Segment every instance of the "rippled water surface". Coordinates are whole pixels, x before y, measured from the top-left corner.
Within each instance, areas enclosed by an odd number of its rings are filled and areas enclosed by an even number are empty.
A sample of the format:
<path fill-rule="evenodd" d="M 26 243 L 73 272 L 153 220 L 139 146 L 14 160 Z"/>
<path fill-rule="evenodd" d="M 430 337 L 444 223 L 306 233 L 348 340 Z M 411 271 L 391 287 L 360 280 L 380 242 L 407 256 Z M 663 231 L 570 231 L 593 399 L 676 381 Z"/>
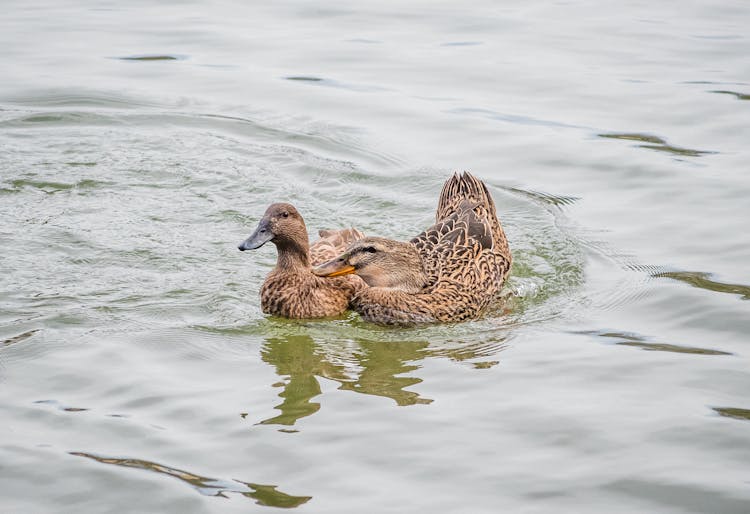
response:
<path fill-rule="evenodd" d="M 393 512 L 750 513 L 750 181 L 748 175 L 750 124 L 750 10 L 744 1 L 620 2 L 603 8 L 598 2 L 249 2 L 10 2 L 0 18 L 0 247 L 0 420 L 0 510 L 7 512 L 267 512 L 283 508 L 312 513 Z M 257 291 L 276 259 L 273 246 L 241 254 L 236 248 L 274 200 L 297 205 L 311 230 L 354 225 L 369 234 L 408 239 L 430 223 L 442 184 L 452 171 L 464 168 L 487 181 L 516 258 L 504 300 L 481 319 L 463 324 L 394 329 L 368 324 L 352 312 L 332 321 L 290 321 L 262 315 Z"/>

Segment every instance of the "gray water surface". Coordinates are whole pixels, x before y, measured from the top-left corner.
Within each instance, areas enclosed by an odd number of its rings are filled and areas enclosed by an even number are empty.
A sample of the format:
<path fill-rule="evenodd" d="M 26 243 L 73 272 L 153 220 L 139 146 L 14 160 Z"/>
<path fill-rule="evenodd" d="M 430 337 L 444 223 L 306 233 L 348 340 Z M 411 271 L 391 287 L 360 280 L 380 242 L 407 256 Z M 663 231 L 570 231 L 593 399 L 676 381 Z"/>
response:
<path fill-rule="evenodd" d="M 750 10 L 745 2 L 488 2 L 289 2 L 6 2 L 0 22 L 0 362 L 0 511 L 5 512 L 272 512 L 283 507 L 311 513 L 393 512 L 750 513 L 750 248 L 749 242 Z M 516 259 L 506 295 L 484 318 L 463 324 L 392 329 L 365 323 L 354 313 L 324 321 L 289 321 L 262 314 L 257 291 L 276 259 L 273 247 L 242 253 L 236 250 L 272 201 L 290 201 L 300 209 L 311 231 L 353 225 L 367 233 L 406 240 L 431 223 L 441 185 L 453 171 L 464 169 L 487 181 Z"/>

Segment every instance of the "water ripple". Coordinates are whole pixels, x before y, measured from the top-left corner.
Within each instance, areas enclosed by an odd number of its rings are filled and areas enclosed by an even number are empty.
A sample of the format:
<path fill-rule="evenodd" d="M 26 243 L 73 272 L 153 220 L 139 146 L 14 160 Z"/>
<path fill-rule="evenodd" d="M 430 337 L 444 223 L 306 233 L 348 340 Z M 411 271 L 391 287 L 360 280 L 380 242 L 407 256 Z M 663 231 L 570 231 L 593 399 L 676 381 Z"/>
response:
<path fill-rule="evenodd" d="M 697 157 L 704 155 L 719 153 L 714 151 L 699 150 L 675 146 L 667 143 L 667 141 L 657 136 L 639 133 L 601 133 L 597 135 L 602 138 L 623 140 L 630 141 L 639 141 L 647 144 L 639 144 L 635 147 L 650 149 L 682 156 Z"/>
<path fill-rule="evenodd" d="M 711 279 L 712 274 L 704 272 L 678 271 L 655 272 L 652 276 L 656 278 L 668 278 L 682 282 L 694 287 L 710 291 L 728 294 L 740 295 L 741 299 L 746 300 L 750 300 L 750 285 L 728 283 L 717 281 Z"/>
<path fill-rule="evenodd" d="M 84 452 L 70 452 L 71 455 L 87 458 L 105 464 L 145 470 L 175 478 L 187 484 L 202 495 L 227 498 L 226 493 L 235 493 L 254 500 L 258 505 L 281 508 L 295 508 L 308 502 L 313 497 L 309 496 L 293 496 L 278 490 L 276 485 L 267 485 L 233 480 L 217 479 L 203 476 L 143 459 L 106 457 Z"/>
<path fill-rule="evenodd" d="M 116 59 L 127 61 L 143 61 L 147 62 L 154 61 L 168 61 L 181 60 L 185 60 L 188 58 L 185 56 L 181 56 L 161 54 L 155 54 L 151 55 L 136 55 L 130 56 L 116 57 Z"/>
<path fill-rule="evenodd" d="M 736 99 L 741 100 L 746 100 L 744 101 L 750 100 L 750 94 L 746 94 L 733 91 L 725 90 L 714 90 L 708 92 L 712 93 L 721 94 L 734 96 Z"/>
<path fill-rule="evenodd" d="M 587 129 L 587 127 L 569 123 L 546 119 L 542 119 L 529 116 L 505 113 L 483 108 L 473 107 L 462 107 L 452 109 L 445 111 L 451 114 L 469 115 L 481 117 L 497 121 L 522 125 L 538 125 L 547 127 L 562 128 Z"/>
<path fill-rule="evenodd" d="M 520 188 L 508 186 L 503 186 L 503 189 L 516 193 L 521 194 L 542 202 L 550 204 L 554 206 L 559 207 L 571 205 L 580 200 L 582 198 L 575 196 L 569 196 L 553 194 L 541 191 L 528 190 Z"/>
<path fill-rule="evenodd" d="M 618 345 L 635 347 L 650 351 L 656 351 L 702 355 L 712 355 L 725 356 L 734 355 L 733 353 L 715 349 L 694 347 L 675 344 L 651 342 L 645 337 L 633 333 L 602 330 L 596 330 L 594 331 L 581 331 L 577 333 L 607 338 L 609 342 Z"/>
<path fill-rule="evenodd" d="M 750 409 L 744 409 L 732 407 L 713 407 L 711 408 L 721 416 L 746 421 L 750 421 Z"/>
<path fill-rule="evenodd" d="M 308 83 L 312 85 L 316 85 L 342 89 L 358 92 L 378 92 L 391 91 L 391 89 L 381 86 L 366 84 L 361 84 L 339 81 L 315 76 L 296 75 L 292 76 L 288 76 L 282 77 L 286 80 L 297 82 Z"/>
<path fill-rule="evenodd" d="M 1 342 L 0 343 L 3 346 L 9 346 L 21 342 L 30 338 L 42 329 L 33 329 L 17 335 L 6 339 Z"/>

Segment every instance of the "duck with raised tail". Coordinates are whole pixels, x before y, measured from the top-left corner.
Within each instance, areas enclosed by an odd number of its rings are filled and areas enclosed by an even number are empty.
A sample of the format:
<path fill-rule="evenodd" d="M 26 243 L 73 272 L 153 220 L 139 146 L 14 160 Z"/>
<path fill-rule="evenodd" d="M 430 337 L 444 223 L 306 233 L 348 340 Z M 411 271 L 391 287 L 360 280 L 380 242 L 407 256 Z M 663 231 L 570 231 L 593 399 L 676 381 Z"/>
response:
<path fill-rule="evenodd" d="M 351 274 L 359 275 L 370 287 L 359 290 L 351 300 L 351 305 L 366 320 L 384 324 L 404 324 L 461 321 L 478 317 L 496 298 L 510 271 L 512 258 L 507 239 L 497 215 L 494 202 L 485 184 L 467 172 L 454 174 L 444 185 L 439 200 L 436 215 L 436 223 L 408 242 L 402 242 L 376 237 L 367 237 L 356 240 L 338 257 L 313 268 L 313 272 L 319 276 L 339 278 Z"/>

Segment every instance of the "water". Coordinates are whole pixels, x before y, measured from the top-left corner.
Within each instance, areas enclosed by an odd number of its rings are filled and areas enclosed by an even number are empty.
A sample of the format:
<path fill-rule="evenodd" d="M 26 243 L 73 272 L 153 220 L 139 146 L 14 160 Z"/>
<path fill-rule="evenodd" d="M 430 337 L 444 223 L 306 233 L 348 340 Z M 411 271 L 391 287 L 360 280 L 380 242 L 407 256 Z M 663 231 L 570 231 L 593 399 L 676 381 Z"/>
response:
<path fill-rule="evenodd" d="M 5 427 L 0 449 L 0 503 L 3 512 L 271 512 L 280 507 L 311 513 L 389 512 L 750 512 L 750 378 L 748 348 L 750 317 L 748 134 L 750 118 L 750 12 L 742 1 L 677 3 L 511 2 L 379 2 L 351 5 L 325 1 L 246 4 L 242 2 L 7 2 L 0 23 L 0 246 L 0 413 Z M 407 239 L 430 223 L 441 185 L 453 170 L 469 169 L 489 184 L 515 255 L 508 301 L 473 323 L 405 329 L 379 328 L 349 314 L 332 321 L 286 321 L 262 315 L 257 292 L 275 257 L 272 247 L 242 254 L 236 250 L 271 201 L 292 201 L 313 229 L 354 225 L 367 233 Z"/>

